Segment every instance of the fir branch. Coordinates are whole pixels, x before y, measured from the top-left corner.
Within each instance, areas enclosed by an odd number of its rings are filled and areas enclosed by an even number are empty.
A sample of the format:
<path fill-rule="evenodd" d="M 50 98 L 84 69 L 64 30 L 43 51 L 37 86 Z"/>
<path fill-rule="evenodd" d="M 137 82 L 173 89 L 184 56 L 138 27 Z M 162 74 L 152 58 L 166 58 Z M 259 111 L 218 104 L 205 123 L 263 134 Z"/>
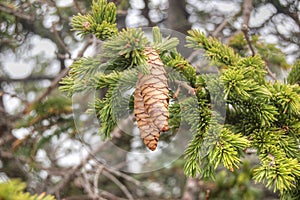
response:
<path fill-rule="evenodd" d="M 196 175 L 201 174 L 202 171 L 200 167 L 201 158 L 200 151 L 202 147 L 203 141 L 203 137 L 202 133 L 198 133 L 200 134 L 196 134 L 191 142 L 190 142 L 188 147 L 185 152 L 185 157 L 186 161 L 184 167 L 184 171 L 186 175 L 192 177 L 196 177 Z"/>
<path fill-rule="evenodd" d="M 266 84 L 265 77 L 267 73 L 265 70 L 265 64 L 264 62 L 259 55 L 254 55 L 256 56 L 250 56 L 245 58 L 241 58 L 238 62 L 237 64 L 238 68 L 242 68 L 244 73 L 245 78 L 250 79 L 252 79 L 259 83 L 259 85 L 264 85 Z"/>
<path fill-rule="evenodd" d="M 122 105 L 128 103 L 123 99 L 129 99 L 128 97 L 124 97 L 124 93 L 129 90 L 135 87 L 137 79 L 137 70 L 131 69 L 133 70 L 127 70 L 123 72 L 113 72 L 109 74 L 99 73 L 92 78 L 89 82 L 88 85 L 93 88 L 97 89 L 106 88 L 108 89 L 103 99 L 96 98 L 95 102 L 90 105 L 89 113 L 96 113 L 97 117 L 101 122 L 101 135 L 105 138 L 111 138 L 111 132 L 115 127 L 117 123 L 117 118 L 125 116 L 119 116 L 124 113 L 124 108 L 131 109 L 126 105 Z M 120 113 L 117 111 L 123 111 Z M 130 112 L 125 112 L 127 114 Z"/>
<path fill-rule="evenodd" d="M 153 27 L 152 31 L 152 35 L 153 41 L 152 48 L 159 51 L 160 52 L 165 52 L 173 49 L 176 48 L 179 43 L 179 41 L 178 39 L 173 37 L 171 39 L 170 36 L 169 36 L 163 39 L 162 36 L 162 35 L 158 27 Z"/>
<path fill-rule="evenodd" d="M 73 17 L 71 23 L 73 27 L 73 30 L 77 30 L 78 31 L 77 35 L 85 35 L 91 33 L 95 35 L 98 39 L 104 40 L 118 33 L 117 24 L 115 23 L 116 19 L 116 7 L 114 3 L 107 3 L 107 0 L 93 0 L 91 8 L 92 9 L 92 13 L 91 14 L 83 15 L 79 13 L 78 15 Z"/>
<path fill-rule="evenodd" d="M 108 59 L 112 60 L 112 62 L 121 62 L 130 64 L 125 66 L 123 70 L 127 68 L 135 66 L 144 73 L 150 73 L 146 63 L 146 58 L 144 54 L 145 47 L 150 43 L 148 39 L 144 36 L 144 34 L 141 29 L 132 29 L 128 28 L 122 30 L 118 35 L 113 36 L 109 39 L 103 44 L 103 52 L 104 52 L 103 56 Z"/>
<path fill-rule="evenodd" d="M 206 56 L 219 66 L 219 67 L 224 65 L 227 66 L 235 66 L 238 60 L 239 60 L 239 56 L 238 55 L 234 53 L 233 49 L 223 44 L 219 41 L 216 39 L 212 37 L 207 38 L 204 34 L 205 33 L 201 33 L 197 30 L 192 30 L 188 31 L 189 36 L 187 36 L 187 47 L 197 49 L 201 48 L 205 50 L 206 52 Z"/>
<path fill-rule="evenodd" d="M 299 116 L 300 114 L 300 96 L 297 92 L 298 86 L 294 85 L 281 84 L 280 82 L 275 82 L 272 86 L 271 90 L 272 92 L 272 97 L 271 99 L 273 103 L 278 109 L 279 113 L 285 114 L 291 116 Z"/>
<path fill-rule="evenodd" d="M 217 168 L 220 162 L 222 162 L 224 166 L 225 167 L 231 171 L 235 168 L 239 169 L 238 165 L 240 162 L 240 155 L 250 144 L 248 140 L 240 134 L 235 134 L 230 131 L 226 128 L 222 128 L 220 132 L 219 130 L 213 132 L 211 135 L 211 140 L 215 140 L 212 142 L 213 146 L 210 151 L 209 154 L 210 160 L 211 160 L 215 161 L 214 168 L 215 169 Z"/>
<path fill-rule="evenodd" d="M 221 79 L 224 85 L 225 89 L 225 98 L 228 99 L 247 100 L 252 96 L 266 98 L 268 98 L 271 94 L 265 86 L 261 85 L 260 85 L 252 79 L 245 77 L 245 75 L 249 74 L 248 68 L 231 68 L 227 70 L 221 75 Z"/>
<path fill-rule="evenodd" d="M 69 68 L 67 68 L 69 72 L 68 76 L 64 77 L 60 82 L 61 86 L 60 85 L 59 89 L 64 92 L 67 92 L 68 96 L 72 96 L 75 92 L 80 92 L 86 89 L 86 85 L 89 79 L 92 75 L 96 73 L 97 70 L 105 69 L 106 65 L 105 64 L 101 64 L 101 61 L 93 59 L 94 58 L 84 58 L 84 57 L 79 60 L 75 61 Z"/>
<path fill-rule="evenodd" d="M 292 68 L 287 78 L 287 82 L 290 84 L 294 84 L 298 83 L 299 86 L 300 80 L 300 60 L 297 60 L 292 67 Z"/>
<path fill-rule="evenodd" d="M 295 188 L 291 190 L 283 191 L 282 190 L 280 197 L 281 200 L 296 200 L 300 199 L 300 191 L 298 187 Z M 298 186 L 299 186 L 300 182 L 300 180 L 298 177 L 295 182 L 295 185 Z"/>
<path fill-rule="evenodd" d="M 184 170 L 185 174 L 189 176 L 194 177 L 202 172 L 201 167 L 201 162 L 203 155 L 200 153 L 203 148 L 204 137 L 208 128 L 210 120 L 210 111 L 204 101 L 200 105 L 195 98 L 191 97 L 182 102 L 181 105 L 182 109 L 181 114 L 184 118 L 183 120 L 190 126 L 190 130 L 192 134 L 194 134 L 193 140 L 189 144 L 185 152 L 186 162 L 184 166 Z"/>
<path fill-rule="evenodd" d="M 180 125 L 182 120 L 181 119 L 181 110 L 180 103 L 176 102 L 172 102 L 172 100 L 171 99 L 168 109 L 170 114 L 168 123 L 170 128 L 173 132 L 178 128 L 179 128 Z"/>
<path fill-rule="evenodd" d="M 162 59 L 165 64 L 167 68 L 169 67 L 174 69 L 180 73 L 189 83 L 192 86 L 190 87 L 195 87 L 196 81 L 196 69 L 192 66 L 177 52 L 170 52 L 170 54 L 166 55 L 163 56 Z"/>
<path fill-rule="evenodd" d="M 269 188 L 273 188 L 274 192 L 278 191 L 282 194 L 284 191 L 288 191 L 294 189 L 292 188 L 298 187 L 295 185 L 296 177 L 300 177 L 300 165 L 297 159 L 288 158 L 282 157 L 275 157 L 275 160 L 274 158 L 270 156 L 266 156 L 262 161 L 261 166 L 255 169 L 254 170 L 254 176 L 253 178 L 257 181 L 255 182 L 260 182 L 264 184 Z"/>

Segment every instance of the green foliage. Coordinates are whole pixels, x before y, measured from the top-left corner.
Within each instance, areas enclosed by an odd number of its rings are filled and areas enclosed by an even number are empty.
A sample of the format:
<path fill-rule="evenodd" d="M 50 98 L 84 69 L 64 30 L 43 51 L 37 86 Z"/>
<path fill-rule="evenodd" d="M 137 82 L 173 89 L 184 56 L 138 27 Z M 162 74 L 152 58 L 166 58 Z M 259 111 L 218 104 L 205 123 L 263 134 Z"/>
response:
<path fill-rule="evenodd" d="M 277 44 L 267 44 L 263 42 L 259 42 L 259 40 L 256 41 L 258 42 L 254 42 L 254 46 L 257 50 L 257 53 L 270 65 L 275 65 L 279 66 L 284 69 L 286 69 L 290 68 L 290 66 L 287 62 L 284 54 L 281 49 L 280 49 L 275 45 Z"/>
<path fill-rule="evenodd" d="M 187 90 L 193 91 L 188 95 L 183 92 L 179 98 L 171 98 L 169 109 L 170 116 L 169 121 L 171 130 L 175 131 L 181 123 L 188 128 L 193 137 L 185 152 L 186 162 L 184 166 L 185 175 L 194 177 L 198 175 L 204 178 L 216 178 L 216 171 L 221 165 L 236 174 L 241 165 L 245 150 L 249 148 L 254 149 L 260 162 L 259 166 L 249 169 L 250 177 L 276 191 L 280 191 L 283 198 L 297 193 L 297 185 L 300 179 L 299 162 L 299 132 L 300 128 L 299 115 L 300 106 L 299 85 L 290 85 L 278 82 L 269 82 L 265 79 L 267 75 L 265 60 L 269 63 L 276 65 L 280 65 L 284 68 L 288 67 L 282 54 L 275 45 L 270 45 L 259 42 L 258 37 L 253 38 L 258 54 L 254 56 L 248 56 L 245 40 L 239 34 L 229 42 L 240 54 L 235 53 L 232 48 L 211 37 L 207 37 L 202 33 L 196 30 L 188 31 L 187 47 L 195 49 L 203 49 L 207 58 L 220 69 L 220 75 L 207 75 L 199 74 L 177 51 L 178 39 L 169 37 L 163 38 L 158 27 L 153 27 L 152 32 L 152 39 L 147 38 L 141 29 L 128 28 L 116 33 L 105 33 L 98 30 L 99 38 L 109 38 L 103 43 L 102 56 L 97 60 L 83 58 L 75 62 L 71 67 L 69 76 L 63 80 L 61 89 L 72 94 L 89 88 L 100 92 L 102 96 L 96 98 L 95 102 L 90 102 L 90 112 L 94 111 L 101 122 L 101 133 L 104 138 L 109 138 L 112 131 L 117 123 L 120 109 L 126 108 L 126 113 L 132 113 L 132 90 L 135 86 L 138 72 L 149 73 L 144 52 L 146 48 L 151 47 L 157 51 L 166 67 L 170 80 L 179 84 L 185 84 Z M 94 24 L 101 25 L 105 22 L 114 23 L 112 19 L 107 14 L 108 10 L 114 10 L 104 1 L 93 2 L 92 14 L 84 16 L 78 15 L 73 21 L 74 28 L 86 34 Z M 289 83 L 293 84 L 299 81 L 298 71 L 300 70 L 296 62 L 288 79 Z M 175 94 L 176 88 L 170 87 L 170 94 Z M 226 114 L 221 110 L 226 108 Z M 172 74 L 172 70 L 178 72 Z M 107 24 L 108 29 L 112 28 Z"/>
<path fill-rule="evenodd" d="M 290 191 L 296 187 L 295 183 L 296 179 L 296 178 L 300 176 L 300 165 L 297 159 L 287 158 L 281 156 L 279 152 L 276 152 L 276 157 L 271 154 L 262 158 L 262 162 L 260 167 L 254 169 L 254 178 L 256 181 L 264 183 L 269 189 L 274 188 L 274 192 L 278 190 L 282 193 L 285 191 Z"/>
<path fill-rule="evenodd" d="M 202 176 L 213 177 L 212 171 L 210 170 L 205 171 L 201 165 L 203 162 L 203 165 L 210 162 L 204 162 L 208 160 L 207 156 L 207 152 L 204 151 L 208 150 L 203 146 L 204 140 L 205 135 L 208 129 L 211 118 L 211 112 L 208 108 L 207 103 L 203 101 L 199 103 L 196 98 L 191 97 L 182 102 L 182 109 L 181 113 L 184 117 L 183 119 L 190 127 L 190 132 L 194 135 L 192 140 L 186 150 L 185 153 L 186 162 L 184 168 L 185 173 L 189 176 L 195 177 L 198 174 L 204 173 L 208 173 L 210 175 L 204 175 Z M 213 168 L 210 166 L 206 165 L 206 167 Z"/>
<path fill-rule="evenodd" d="M 51 142 L 54 137 L 59 137 L 63 133 L 67 132 L 74 135 L 76 132 L 74 125 L 74 121 L 72 117 L 72 103 L 70 99 L 62 96 L 58 96 L 50 98 L 42 102 L 38 102 L 32 105 L 31 112 L 25 117 L 21 119 L 15 124 L 16 128 L 29 128 L 36 134 L 27 134 L 24 138 L 16 140 L 13 144 L 13 148 L 15 155 L 22 156 L 31 157 L 35 157 L 38 151 L 52 144 Z M 34 168 L 35 162 L 30 163 L 30 167 Z M 44 131 L 48 129 L 52 131 Z"/>
<path fill-rule="evenodd" d="M 179 127 L 181 123 L 181 111 L 180 104 L 177 102 L 173 102 L 171 99 L 170 103 L 171 102 L 168 109 L 169 109 L 169 115 L 170 113 L 168 124 L 169 122 L 169 127 L 172 131 L 173 133 L 178 127 L 179 129 Z"/>
<path fill-rule="evenodd" d="M 210 199 L 217 200 L 225 200 L 223 199 L 230 200 L 259 200 L 263 199 L 261 190 L 257 188 L 253 187 L 254 185 L 251 180 L 252 178 L 252 173 L 251 166 L 249 162 L 245 160 L 242 165 L 240 169 L 233 172 L 231 172 L 225 169 L 221 169 L 216 175 L 215 181 L 206 181 L 202 184 L 207 185 L 212 185 L 213 190 L 211 192 Z"/>
<path fill-rule="evenodd" d="M 267 73 L 264 66 L 264 62 L 260 56 L 240 58 L 232 50 L 215 39 L 207 38 L 202 34 L 197 31 L 189 31 L 190 36 L 187 38 L 189 47 L 198 48 L 203 48 L 206 52 L 207 57 L 220 66 L 224 66 L 219 80 L 223 83 L 225 94 L 225 98 L 227 106 L 226 119 L 226 126 L 232 131 L 220 130 L 218 136 L 224 136 L 214 140 L 210 138 L 217 138 L 215 134 L 211 134 L 210 129 L 206 135 L 191 142 L 186 155 L 188 160 L 185 169 L 186 175 L 194 175 L 201 172 L 204 168 L 195 166 L 193 150 L 200 152 L 206 142 L 209 162 L 215 169 L 221 161 L 224 166 L 231 170 L 238 166 L 240 155 L 237 153 L 248 147 L 257 149 L 257 153 L 261 161 L 260 166 L 256 167 L 253 174 L 256 181 L 263 183 L 269 188 L 273 188 L 274 191 L 280 191 L 282 196 L 287 197 L 287 194 L 295 194 L 297 189 L 297 182 L 299 179 L 299 117 L 299 86 L 284 84 L 280 82 L 266 82 L 265 77 Z M 273 62 L 281 65 L 285 65 L 283 60 L 275 60 L 269 57 Z M 218 144 L 228 140 L 233 142 L 225 145 L 218 145 Z M 243 42 L 239 44 L 235 42 L 236 47 L 242 50 Z M 215 144 L 213 150 L 209 150 L 210 141 L 215 141 L 210 144 Z M 293 74 L 288 77 L 297 76 L 295 72 L 298 66 L 295 66 Z M 275 46 L 271 45 L 265 47 L 274 51 Z M 289 82 L 294 83 L 297 78 L 289 78 Z M 198 156 L 197 161 L 201 163 L 204 159 Z M 268 56 L 261 52 L 263 57 Z M 224 146 L 227 153 L 223 151 Z M 233 149 L 238 147 L 238 151 Z"/>
<path fill-rule="evenodd" d="M 296 92 L 298 87 L 299 86 L 293 85 L 291 85 L 283 84 L 279 82 L 275 82 L 272 86 L 271 90 L 272 94 L 272 99 L 271 99 L 274 104 L 278 109 L 279 113 L 285 114 L 289 116 L 293 116 L 295 117 L 300 115 L 300 97 L 298 93 Z"/>
<path fill-rule="evenodd" d="M 298 83 L 299 86 L 300 80 L 300 60 L 297 60 L 292 67 L 292 68 L 287 78 L 288 83 L 290 84 L 294 84 Z"/>
<path fill-rule="evenodd" d="M 216 169 L 218 166 L 221 161 L 225 167 L 231 171 L 235 168 L 239 168 L 238 164 L 240 163 L 240 156 L 245 148 L 249 146 L 249 141 L 244 137 L 240 134 L 236 134 L 232 133 L 229 129 L 223 128 L 220 130 L 214 131 L 206 137 L 206 139 L 209 143 L 213 143 L 211 148 L 209 148 L 213 150 L 209 152 L 210 161 L 211 160 L 215 163 L 214 168 Z"/>
<path fill-rule="evenodd" d="M 192 87 L 195 87 L 196 81 L 196 69 L 192 66 L 177 52 L 172 52 L 169 54 L 162 57 L 164 64 L 165 62 L 166 67 L 169 67 L 176 70 L 177 71 L 185 78 Z"/>
<path fill-rule="evenodd" d="M 173 49 L 176 48 L 179 43 L 179 40 L 176 38 L 172 37 L 172 38 L 169 36 L 163 39 L 159 28 L 157 27 L 153 27 L 152 32 L 153 43 L 152 46 L 154 49 L 159 51 L 160 52 L 165 52 Z"/>
<path fill-rule="evenodd" d="M 137 80 L 137 71 L 133 69 L 134 70 L 130 70 L 122 72 L 113 72 L 109 74 L 99 73 L 91 79 L 89 84 L 95 88 L 95 89 L 108 88 L 104 98 L 100 99 L 101 98 L 96 98 L 94 103 L 90 105 L 90 109 L 89 112 L 93 112 L 96 111 L 97 118 L 101 121 L 101 131 L 103 138 L 110 138 L 110 134 L 113 129 L 116 125 L 117 121 L 116 117 L 118 113 L 117 112 L 121 110 L 117 108 L 124 102 L 122 97 L 124 92 L 134 87 Z"/>
<path fill-rule="evenodd" d="M 116 20 L 116 7 L 114 3 L 107 3 L 107 0 L 93 0 L 91 9 L 92 13 L 91 14 L 81 15 L 80 13 L 72 18 L 72 22 L 73 30 L 77 30 L 79 35 L 85 35 L 91 33 L 95 35 L 98 39 L 104 40 L 114 35 L 118 32 L 117 25 L 115 22 Z"/>
<path fill-rule="evenodd" d="M 198 131 L 189 145 L 186 151 L 186 157 L 187 161 L 184 167 L 186 174 L 190 176 L 195 176 L 199 174 L 203 177 L 213 179 L 215 178 L 215 171 L 219 166 L 220 162 L 225 167 L 231 171 L 234 171 L 234 168 L 239 169 L 240 158 L 243 153 L 243 150 L 251 144 L 247 139 L 240 134 L 235 134 L 228 129 L 223 127 L 215 122 L 210 123 L 208 130 L 204 134 Z M 197 124 L 199 125 L 199 121 Z"/>
<path fill-rule="evenodd" d="M 69 67 L 70 69 L 68 76 L 64 77 L 60 83 L 61 83 L 60 90 L 68 93 L 68 96 L 72 96 L 75 93 L 80 92 L 86 89 L 86 85 L 90 76 L 94 74 L 99 70 L 104 69 L 108 66 L 104 65 L 101 65 L 100 61 L 93 58 L 86 58 L 84 57 L 80 59 L 72 63 L 73 64 Z"/>
<path fill-rule="evenodd" d="M 276 44 L 269 44 L 262 41 L 259 36 L 255 35 L 251 37 L 251 43 L 253 46 L 257 55 L 258 55 L 271 66 L 280 66 L 280 68 L 286 69 L 290 68 L 290 67 L 286 60 L 285 55 L 280 48 L 278 48 Z M 229 46 L 233 48 L 236 52 L 243 56 L 251 55 L 250 54 L 250 50 L 249 50 L 247 42 L 243 33 L 239 33 L 230 38 L 229 42 Z"/>
<path fill-rule="evenodd" d="M 126 28 L 128 29 L 123 29 L 120 33 L 108 39 L 103 45 L 103 52 L 104 57 L 109 59 L 115 63 L 119 62 L 120 63 L 129 63 L 124 65 L 123 65 L 121 71 L 129 67 L 135 66 L 144 73 L 150 73 L 146 65 L 146 61 L 145 57 L 143 53 L 147 45 L 149 45 L 149 41 L 144 35 L 141 29 L 134 29 Z"/>
<path fill-rule="evenodd" d="M 46 195 L 43 193 L 39 195 L 31 195 L 31 194 L 27 192 L 23 192 L 26 187 L 26 184 L 17 179 L 16 179 L 1 183 L 0 184 L 0 199 L 3 200 L 55 200 L 54 196 Z"/>
<path fill-rule="evenodd" d="M 206 52 L 206 56 L 211 59 L 214 63 L 215 64 L 220 67 L 227 66 L 234 66 L 239 59 L 238 55 L 234 53 L 233 49 L 221 43 L 216 39 L 212 37 L 207 38 L 204 34 L 197 30 L 190 30 L 189 32 L 188 30 L 189 37 L 188 35 L 186 39 L 187 41 L 187 47 L 197 49 L 201 48 L 205 50 Z"/>
<path fill-rule="evenodd" d="M 250 56 L 243 58 L 242 58 L 238 61 L 237 66 L 238 68 L 243 69 L 243 75 L 248 79 L 254 79 L 257 83 L 261 85 L 265 85 L 266 84 L 265 77 L 267 73 L 265 69 L 265 64 L 264 62 L 259 55 L 255 55 L 254 57 Z"/>
<path fill-rule="evenodd" d="M 238 33 L 240 34 L 235 34 L 234 36 L 229 39 L 228 44 L 228 45 L 234 49 L 234 51 L 242 56 L 246 56 L 249 51 L 247 44 L 247 42 L 245 38 L 244 39 L 244 34 L 242 33 Z"/>

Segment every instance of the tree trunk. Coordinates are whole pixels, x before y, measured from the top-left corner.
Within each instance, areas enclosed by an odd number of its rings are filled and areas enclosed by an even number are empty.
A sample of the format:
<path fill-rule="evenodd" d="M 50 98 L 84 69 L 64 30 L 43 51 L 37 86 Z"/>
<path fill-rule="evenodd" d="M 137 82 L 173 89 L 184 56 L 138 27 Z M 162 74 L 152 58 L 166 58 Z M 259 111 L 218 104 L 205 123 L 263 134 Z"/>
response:
<path fill-rule="evenodd" d="M 186 10 L 186 1 L 178 0 L 169 0 L 169 4 L 168 15 L 167 19 L 164 22 L 164 26 L 165 24 L 166 28 L 172 29 L 180 32 L 186 34 L 187 30 L 189 30 L 191 29 L 191 25 L 188 20 L 189 16 L 189 15 Z"/>

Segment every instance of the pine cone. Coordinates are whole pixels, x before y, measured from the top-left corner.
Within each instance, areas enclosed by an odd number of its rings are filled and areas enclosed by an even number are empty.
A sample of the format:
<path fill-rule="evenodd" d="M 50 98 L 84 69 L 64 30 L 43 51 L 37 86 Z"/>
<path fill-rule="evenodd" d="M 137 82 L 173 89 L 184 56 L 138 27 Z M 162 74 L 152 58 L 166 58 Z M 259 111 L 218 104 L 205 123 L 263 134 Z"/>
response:
<path fill-rule="evenodd" d="M 139 73 L 138 81 L 136 85 L 136 90 L 134 94 L 134 111 L 140 132 L 142 138 L 150 150 L 155 150 L 159 139 L 160 133 L 168 130 L 168 99 L 169 101 L 168 92 L 169 94 L 166 73 L 162 62 L 157 52 L 150 48 L 146 48 L 145 52 L 150 69 L 150 74 L 145 74 Z"/>

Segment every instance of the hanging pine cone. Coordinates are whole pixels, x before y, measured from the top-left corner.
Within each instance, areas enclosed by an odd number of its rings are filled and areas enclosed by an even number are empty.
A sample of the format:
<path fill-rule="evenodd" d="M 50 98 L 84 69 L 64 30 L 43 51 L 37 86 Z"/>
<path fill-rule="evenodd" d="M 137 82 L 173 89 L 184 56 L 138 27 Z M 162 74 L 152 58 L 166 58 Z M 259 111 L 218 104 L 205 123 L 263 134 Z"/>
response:
<path fill-rule="evenodd" d="M 156 149 L 158 140 L 159 140 L 160 132 L 167 131 L 168 129 L 168 99 L 169 101 L 168 92 L 169 94 L 166 73 L 162 62 L 157 52 L 150 48 L 146 48 L 144 52 L 147 58 L 147 62 L 150 68 L 150 74 L 145 74 L 139 73 L 138 81 L 136 85 L 136 90 L 134 94 L 134 111 L 138 125 L 141 137 L 149 149 L 154 150 Z"/>

